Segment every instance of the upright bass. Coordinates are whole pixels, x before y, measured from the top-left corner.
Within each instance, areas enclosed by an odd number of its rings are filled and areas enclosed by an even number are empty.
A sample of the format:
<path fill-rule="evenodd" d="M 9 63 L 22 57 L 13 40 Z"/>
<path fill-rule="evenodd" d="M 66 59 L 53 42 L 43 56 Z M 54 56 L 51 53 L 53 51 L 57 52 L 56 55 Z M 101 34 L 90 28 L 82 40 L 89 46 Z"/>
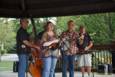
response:
<path fill-rule="evenodd" d="M 42 67 L 43 63 L 41 57 L 41 50 L 39 49 L 40 50 L 32 49 L 31 50 L 31 59 L 30 60 L 28 69 L 30 74 L 33 76 L 31 77 L 42 77 Z M 31 21 L 33 25 L 33 29 L 34 35 L 36 39 L 36 30 L 35 26 L 34 21 L 32 18 Z M 40 44 L 40 43 L 36 41 L 38 40 L 34 39 L 34 42 L 32 43 L 37 44 L 37 47 L 38 45 L 41 49 Z"/>

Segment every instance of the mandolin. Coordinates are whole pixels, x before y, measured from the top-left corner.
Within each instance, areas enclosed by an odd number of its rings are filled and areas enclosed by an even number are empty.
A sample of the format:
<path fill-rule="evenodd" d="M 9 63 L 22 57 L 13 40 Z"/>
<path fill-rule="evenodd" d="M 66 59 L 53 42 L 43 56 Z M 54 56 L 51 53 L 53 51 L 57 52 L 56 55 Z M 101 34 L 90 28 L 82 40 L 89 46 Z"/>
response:
<path fill-rule="evenodd" d="M 53 41 L 44 43 L 43 45 L 43 49 L 42 53 L 43 51 L 43 56 L 47 57 L 51 55 L 51 53 L 55 50 L 59 48 L 59 42 L 56 40 Z M 50 51 L 51 49 L 52 51 Z"/>

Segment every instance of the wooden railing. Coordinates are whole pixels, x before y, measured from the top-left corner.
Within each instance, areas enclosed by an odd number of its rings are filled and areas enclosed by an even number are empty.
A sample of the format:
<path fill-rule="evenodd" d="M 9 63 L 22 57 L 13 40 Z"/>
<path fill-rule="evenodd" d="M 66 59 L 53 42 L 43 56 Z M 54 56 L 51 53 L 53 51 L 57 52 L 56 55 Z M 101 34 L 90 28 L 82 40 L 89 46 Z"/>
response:
<path fill-rule="evenodd" d="M 108 64 L 112 65 L 112 53 L 110 53 L 115 51 L 115 43 L 111 43 L 113 44 L 104 44 L 98 45 L 94 45 L 91 50 L 92 52 L 92 69 L 96 69 L 94 70 L 98 71 L 98 65 L 101 65 Z M 59 59 L 56 67 L 56 71 L 62 71 L 62 59 Z M 78 63 L 75 63 L 75 69 L 75 70 L 79 68 L 77 68 L 78 66 L 76 64 Z M 85 54 L 85 53 L 84 52 L 84 54 Z"/>
<path fill-rule="evenodd" d="M 115 44 L 103 44 L 99 45 L 95 45 L 91 48 L 94 50 L 105 50 L 114 51 L 115 49 Z"/>

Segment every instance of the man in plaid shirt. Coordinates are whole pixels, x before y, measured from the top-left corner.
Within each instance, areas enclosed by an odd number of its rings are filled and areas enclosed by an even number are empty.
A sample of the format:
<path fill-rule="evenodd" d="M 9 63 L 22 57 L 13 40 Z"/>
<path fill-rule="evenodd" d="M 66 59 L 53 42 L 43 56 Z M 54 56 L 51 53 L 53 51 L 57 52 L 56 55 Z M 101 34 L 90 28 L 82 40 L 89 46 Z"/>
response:
<path fill-rule="evenodd" d="M 74 77 L 74 58 L 75 54 L 79 51 L 78 50 L 76 42 L 78 37 L 78 33 L 76 32 L 75 31 L 75 25 L 73 20 L 69 20 L 71 21 L 68 21 L 67 25 L 68 23 L 68 30 L 62 33 L 60 37 L 61 41 L 61 45 L 62 59 L 63 63 L 62 61 L 62 77 L 67 77 L 66 70 L 67 72 L 67 65 L 69 69 L 69 77 Z"/>

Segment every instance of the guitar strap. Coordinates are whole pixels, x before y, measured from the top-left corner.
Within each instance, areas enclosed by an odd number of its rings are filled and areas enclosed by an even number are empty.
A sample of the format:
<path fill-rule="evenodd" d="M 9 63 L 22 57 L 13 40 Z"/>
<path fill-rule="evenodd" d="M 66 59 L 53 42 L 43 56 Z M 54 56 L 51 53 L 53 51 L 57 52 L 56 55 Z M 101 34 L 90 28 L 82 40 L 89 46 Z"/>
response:
<path fill-rule="evenodd" d="M 68 51 L 69 47 L 65 41 L 61 42 L 64 43 L 62 44 L 64 49 L 64 45 L 65 45 Z M 67 51 L 65 50 L 62 51 L 65 52 Z M 68 41 L 67 38 L 66 41 Z M 73 36 L 73 35 L 72 34 L 72 36 Z M 69 38 L 70 40 L 70 37 Z M 64 54 L 65 54 L 66 53 L 64 53 Z"/>

